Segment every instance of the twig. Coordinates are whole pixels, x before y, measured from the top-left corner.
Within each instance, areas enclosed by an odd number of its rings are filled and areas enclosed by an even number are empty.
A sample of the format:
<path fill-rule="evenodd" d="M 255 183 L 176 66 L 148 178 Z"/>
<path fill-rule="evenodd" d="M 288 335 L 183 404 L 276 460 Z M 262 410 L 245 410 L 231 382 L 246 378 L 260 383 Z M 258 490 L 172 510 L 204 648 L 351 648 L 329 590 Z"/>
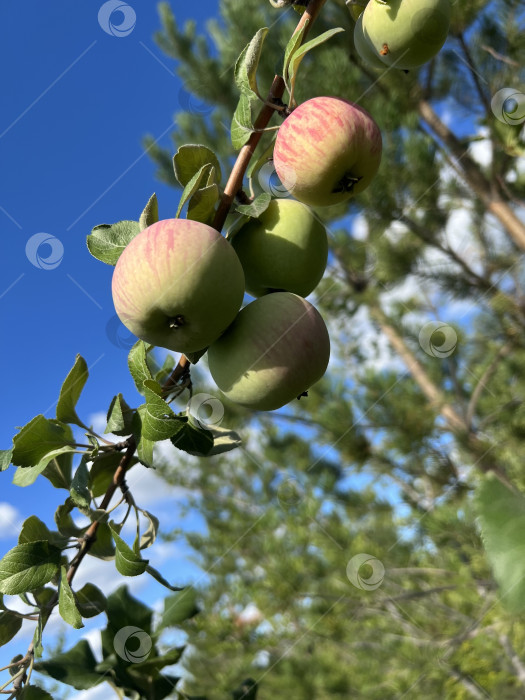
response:
<path fill-rule="evenodd" d="M 241 149 L 226 185 L 215 215 L 213 226 L 216 230 L 221 231 L 237 192 L 241 189 L 243 178 L 249 163 L 265 129 L 275 111 L 274 103 L 280 100 L 285 90 L 285 83 L 282 77 L 276 75 L 273 81 L 264 105 L 254 123 L 254 131 L 247 142 Z M 308 21 L 303 39 L 303 41 L 326 0 L 310 0 L 295 29 L 294 34 L 300 31 Z"/>
<path fill-rule="evenodd" d="M 480 48 L 487 52 L 497 60 L 506 63 L 512 67 L 519 68 L 520 64 L 512 59 L 494 50 L 492 47 L 482 44 Z"/>
<path fill-rule="evenodd" d="M 471 396 L 468 406 L 466 416 L 466 421 L 468 429 L 472 432 L 472 422 L 477 405 L 482 393 L 491 377 L 495 371 L 499 362 L 510 350 L 509 343 L 500 348 L 498 352 L 489 365 L 484 371 Z"/>

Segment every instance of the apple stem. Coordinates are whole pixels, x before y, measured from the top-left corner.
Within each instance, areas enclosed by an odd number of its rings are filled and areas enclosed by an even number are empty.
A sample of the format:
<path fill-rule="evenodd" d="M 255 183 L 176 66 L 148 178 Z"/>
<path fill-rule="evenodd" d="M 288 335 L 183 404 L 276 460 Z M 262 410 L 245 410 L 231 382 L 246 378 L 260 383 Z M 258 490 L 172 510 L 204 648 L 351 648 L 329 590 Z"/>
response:
<path fill-rule="evenodd" d="M 175 329 L 185 325 L 185 321 L 184 316 L 181 315 L 177 315 L 170 321 L 169 326 L 170 328 Z"/>

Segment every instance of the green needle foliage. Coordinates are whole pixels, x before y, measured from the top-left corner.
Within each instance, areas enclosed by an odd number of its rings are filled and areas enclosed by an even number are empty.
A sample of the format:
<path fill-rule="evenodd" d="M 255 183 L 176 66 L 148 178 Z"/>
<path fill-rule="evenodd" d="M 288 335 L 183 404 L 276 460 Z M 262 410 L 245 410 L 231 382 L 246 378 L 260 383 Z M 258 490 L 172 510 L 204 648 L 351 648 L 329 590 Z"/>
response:
<path fill-rule="evenodd" d="M 374 72 L 362 62 L 353 45 L 353 21 L 345 0 L 327 0 L 302 48 L 302 34 L 290 39 L 305 3 L 261 0 L 221 0 L 220 15 L 201 37 L 192 21 L 181 27 L 169 3 L 161 3 L 157 42 L 185 83 L 173 105 L 177 111 L 172 150 L 163 150 L 145 137 L 161 179 L 181 189 L 177 215 L 216 225 L 221 199 L 237 151 L 248 141 L 275 75 L 282 75 L 287 88 L 269 126 L 279 126 L 288 109 L 314 96 L 336 96 L 357 102 L 374 116 L 383 134 L 383 161 L 372 186 L 349 202 L 315 211 L 330 233 L 329 265 L 313 299 L 328 324 L 333 349 L 328 373 L 306 395 L 273 413 L 251 412 L 222 399 L 217 413 L 217 390 L 209 385 L 203 349 L 176 366 L 141 340 L 129 352 L 128 365 L 142 403 L 132 407 L 119 392 L 108 407 L 106 431 L 121 440 L 112 443 L 84 423 L 75 408 L 88 376 L 87 362 L 79 355 L 59 392 L 55 419 L 38 415 L 18 432 L 10 449 L 0 451 L 0 472 L 8 470 L 17 485 L 27 487 L 43 477 L 67 493 L 50 526 L 32 515 L 24 522 L 17 545 L 0 559 L 0 645 L 15 639 L 24 619 L 35 623 L 30 649 L 5 664 L 6 679 L 0 690 L 14 698 L 50 698 L 40 684 L 59 682 L 83 692 L 106 682 L 119 698 L 213 700 L 443 698 L 522 698 L 525 685 L 525 569 L 523 523 L 525 515 L 525 342 L 524 338 L 525 160 L 525 14 L 518 0 L 454 2 L 449 40 L 436 58 L 418 70 Z M 125 481 L 126 470 L 153 468 L 189 494 L 186 509 L 198 512 L 206 526 L 197 532 L 165 532 L 157 517 L 140 506 L 140 494 L 130 494 Z M 161 612 L 132 597 L 124 584 L 108 596 L 90 582 L 78 590 L 74 576 L 87 555 L 113 561 L 120 576 L 150 575 L 168 590 Z M 275 129 L 264 132 L 226 222 L 228 232 L 264 210 L 277 191 L 261 175 L 270 168 Z M 95 226 L 87 239 L 90 254 L 114 266 L 127 243 L 158 219 L 158 200 L 152 194 L 138 220 L 139 205 L 118 223 Z M 196 587 L 179 587 L 149 565 L 148 551 L 157 538 L 186 538 L 204 575 Z M 54 609 L 76 630 L 100 614 L 101 660 L 85 638 L 56 654 L 45 653 L 45 625 Z M 190 389 L 206 394 L 210 415 L 195 415 L 187 401 Z M 3 596 L 19 595 L 26 613 L 6 603 Z M 154 447 L 161 440 L 172 452 L 161 461 Z M 136 525 L 133 543 L 123 528 L 129 516 Z M 76 510 L 89 520 L 88 527 L 75 526 Z M 185 646 L 170 644 L 175 627 Z"/>

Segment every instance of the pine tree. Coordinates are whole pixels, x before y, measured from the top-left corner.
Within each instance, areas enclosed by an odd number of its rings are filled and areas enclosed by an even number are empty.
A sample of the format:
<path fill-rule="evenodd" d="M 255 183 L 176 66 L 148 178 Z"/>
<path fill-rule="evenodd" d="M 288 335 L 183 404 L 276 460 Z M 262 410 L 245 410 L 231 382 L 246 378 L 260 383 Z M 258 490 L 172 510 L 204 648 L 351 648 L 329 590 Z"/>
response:
<path fill-rule="evenodd" d="M 186 626 L 192 651 L 183 659 L 192 677 L 185 684 L 186 694 L 222 699 L 247 676 L 257 680 L 259 700 L 284 697 L 296 700 L 335 698 L 517 698 L 524 692 L 525 664 L 520 657 L 525 628 L 505 607 L 505 588 L 493 558 L 499 591 L 482 546 L 476 519 L 480 512 L 478 489 L 509 489 L 525 490 L 521 451 L 525 423 L 523 266 L 525 192 L 523 123 L 507 124 L 494 101 L 499 89 L 512 86 L 523 100 L 525 53 L 524 10 L 516 0 L 454 4 L 450 39 L 438 58 L 417 72 L 390 71 L 379 77 L 362 64 L 352 44 L 352 21 L 344 0 L 328 1 L 315 25 L 315 35 L 338 25 L 347 29 L 304 59 L 296 93 L 297 102 L 325 93 L 357 101 L 374 116 L 383 133 L 384 153 L 380 171 L 371 187 L 349 204 L 316 211 L 330 231 L 330 265 L 315 298 L 328 323 L 334 348 L 329 373 L 307 396 L 277 414 L 252 414 L 228 404 L 224 421 L 248 437 L 245 448 L 187 470 L 167 468 L 165 477 L 199 490 L 198 506 L 207 523 L 207 534 L 187 536 L 210 580 L 201 597 L 203 611 Z M 258 72 L 260 92 L 267 92 L 297 16 L 290 8 L 280 13 L 266 0 L 221 0 L 221 20 L 208 22 L 208 37 L 198 36 L 192 24 L 180 28 L 167 2 L 161 5 L 162 31 L 156 39 L 201 107 L 178 113 L 173 151 L 185 143 L 204 143 L 218 153 L 227 172 L 234 154 L 225 133 L 238 99 L 231 71 L 238 54 L 260 27 L 270 27 Z M 175 183 L 170 153 L 147 141 L 163 180 Z M 372 558 L 355 572 L 349 562 L 363 552 Z M 263 137 L 254 159 L 270 144 L 273 131 Z"/>

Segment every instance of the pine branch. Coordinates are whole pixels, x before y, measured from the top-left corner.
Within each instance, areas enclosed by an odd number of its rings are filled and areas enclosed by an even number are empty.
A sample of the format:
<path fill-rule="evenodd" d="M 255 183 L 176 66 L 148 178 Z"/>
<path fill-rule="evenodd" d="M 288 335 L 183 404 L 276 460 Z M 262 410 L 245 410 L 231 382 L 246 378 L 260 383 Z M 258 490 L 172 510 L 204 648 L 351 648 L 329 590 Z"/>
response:
<path fill-rule="evenodd" d="M 492 187 L 480 168 L 470 156 L 465 148 L 455 135 L 441 120 L 427 101 L 422 98 L 417 105 L 421 117 L 434 133 L 446 146 L 445 155 L 456 170 L 460 169 L 460 173 L 472 189 L 484 204 L 489 212 L 493 214 L 507 231 L 517 246 L 525 251 L 525 224 L 519 219 L 511 208 Z M 454 163 L 448 152 L 449 150 L 456 162 Z"/>

